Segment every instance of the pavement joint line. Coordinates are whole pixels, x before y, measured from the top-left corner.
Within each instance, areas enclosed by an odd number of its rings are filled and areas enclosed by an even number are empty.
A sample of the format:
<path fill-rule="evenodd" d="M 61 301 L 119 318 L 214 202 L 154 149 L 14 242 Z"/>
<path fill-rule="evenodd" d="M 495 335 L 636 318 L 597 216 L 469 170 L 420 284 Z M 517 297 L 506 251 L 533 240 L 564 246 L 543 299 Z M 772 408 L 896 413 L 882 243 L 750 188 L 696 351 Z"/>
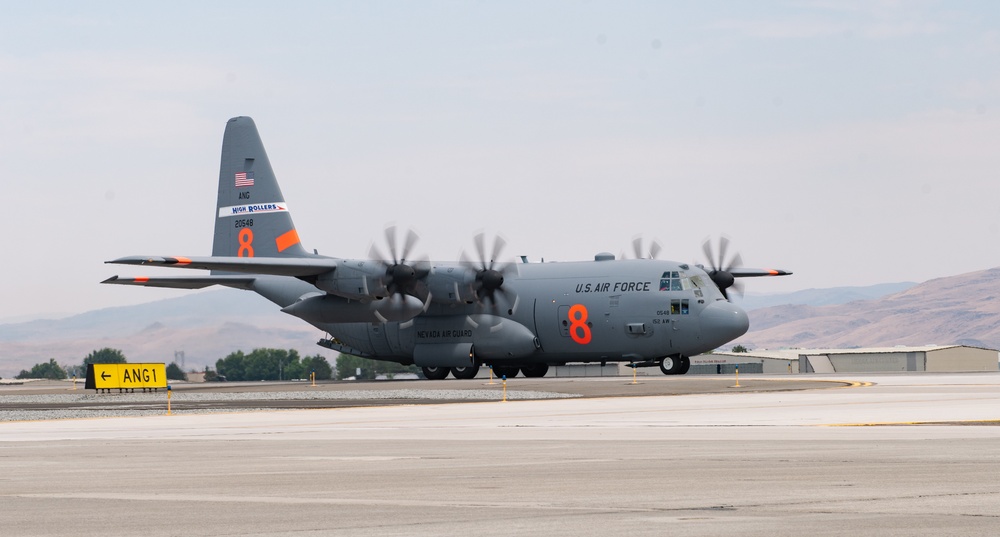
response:
<path fill-rule="evenodd" d="M 894 426 L 918 426 L 929 425 L 952 426 L 968 424 L 989 424 L 1000 425 L 1000 419 L 981 419 L 979 420 L 952 420 L 942 421 L 938 420 L 932 421 L 908 421 L 886 422 L 870 422 L 848 423 L 823 424 L 817 425 L 823 427 L 871 427 Z"/>

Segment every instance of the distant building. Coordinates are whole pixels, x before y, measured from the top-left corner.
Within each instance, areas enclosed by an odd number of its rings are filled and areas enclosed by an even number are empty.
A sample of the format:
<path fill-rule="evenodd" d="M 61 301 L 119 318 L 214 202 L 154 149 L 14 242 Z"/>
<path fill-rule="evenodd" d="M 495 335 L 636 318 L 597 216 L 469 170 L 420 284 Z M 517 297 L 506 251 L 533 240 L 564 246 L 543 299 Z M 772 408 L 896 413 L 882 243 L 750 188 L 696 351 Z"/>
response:
<path fill-rule="evenodd" d="M 194 383 L 202 383 L 206 382 L 205 377 L 205 371 L 194 371 L 186 373 L 186 381 Z"/>
<path fill-rule="evenodd" d="M 744 353 L 721 352 L 693 357 L 690 374 L 729 374 L 738 363 L 741 372 L 773 374 L 808 373 L 885 372 L 911 372 L 926 371 L 937 372 L 998 371 L 998 350 L 958 345 L 933 346 L 842 349 L 813 349 L 755 350 Z"/>

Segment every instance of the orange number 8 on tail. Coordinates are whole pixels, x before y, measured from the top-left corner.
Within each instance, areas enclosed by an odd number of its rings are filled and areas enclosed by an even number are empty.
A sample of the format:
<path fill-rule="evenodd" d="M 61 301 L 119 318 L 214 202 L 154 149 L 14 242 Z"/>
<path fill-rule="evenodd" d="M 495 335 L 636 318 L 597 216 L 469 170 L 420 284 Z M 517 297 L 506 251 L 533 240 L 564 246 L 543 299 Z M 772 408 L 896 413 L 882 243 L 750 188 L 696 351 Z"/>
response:
<path fill-rule="evenodd" d="M 238 237 L 239 242 L 238 257 L 254 257 L 254 251 L 252 246 L 253 238 L 253 233 L 251 229 L 247 228 L 244 228 L 240 230 Z"/>

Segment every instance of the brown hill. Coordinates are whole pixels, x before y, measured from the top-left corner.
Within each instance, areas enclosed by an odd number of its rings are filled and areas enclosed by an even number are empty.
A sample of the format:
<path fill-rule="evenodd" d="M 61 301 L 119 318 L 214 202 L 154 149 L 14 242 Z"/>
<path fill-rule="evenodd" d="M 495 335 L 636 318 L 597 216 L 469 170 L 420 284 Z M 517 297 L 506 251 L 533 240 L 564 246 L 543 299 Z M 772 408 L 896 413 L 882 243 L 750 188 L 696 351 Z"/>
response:
<path fill-rule="evenodd" d="M 0 325 L 0 377 L 9 377 L 53 357 L 58 363 L 69 366 L 81 364 L 85 356 L 93 350 L 108 347 L 121 349 L 130 362 L 170 362 L 174 360 L 174 351 L 184 351 L 186 369 L 202 369 L 207 365 L 214 368 L 215 361 L 236 350 L 247 352 L 260 347 L 295 349 L 303 356 L 322 354 L 332 361 L 336 354 L 314 344 L 323 334 L 302 321 L 280 312 L 273 304 L 251 293 L 229 290 L 218 290 L 138 305 L 98 310 L 59 320 L 42 320 Z"/>
<path fill-rule="evenodd" d="M 830 306 L 789 305 L 761 309 L 750 312 L 751 331 L 734 343 L 753 348 L 839 348 L 936 344 L 960 344 L 990 348 L 1000 348 L 1000 279 L 1000 267 L 987 270 L 931 280 L 901 292 L 877 299 Z"/>

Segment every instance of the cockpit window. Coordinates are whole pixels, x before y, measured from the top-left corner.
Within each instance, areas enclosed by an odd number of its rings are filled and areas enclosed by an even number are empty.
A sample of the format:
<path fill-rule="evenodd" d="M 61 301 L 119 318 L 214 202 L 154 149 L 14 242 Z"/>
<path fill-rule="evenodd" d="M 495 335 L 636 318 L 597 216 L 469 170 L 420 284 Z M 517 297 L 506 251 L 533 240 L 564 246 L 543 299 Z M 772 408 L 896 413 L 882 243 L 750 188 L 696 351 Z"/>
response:
<path fill-rule="evenodd" d="M 659 291 L 687 291 L 693 289 L 698 289 L 702 287 L 702 283 L 700 279 L 695 281 L 696 276 L 692 278 L 687 277 L 686 273 L 682 271 L 666 271 L 661 275 Z"/>
<path fill-rule="evenodd" d="M 670 315 L 688 315 L 690 311 L 689 299 L 672 299 L 670 305 Z"/>

